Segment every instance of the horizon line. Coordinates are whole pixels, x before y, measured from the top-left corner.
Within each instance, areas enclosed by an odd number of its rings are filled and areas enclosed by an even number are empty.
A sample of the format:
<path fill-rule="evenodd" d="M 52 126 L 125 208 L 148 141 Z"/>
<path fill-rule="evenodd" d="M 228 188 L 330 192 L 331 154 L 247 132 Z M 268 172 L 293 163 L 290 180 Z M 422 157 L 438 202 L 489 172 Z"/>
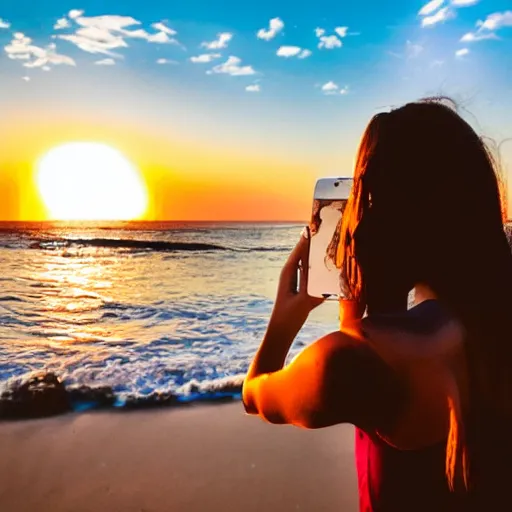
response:
<path fill-rule="evenodd" d="M 253 219 L 255 220 L 220 219 L 198 220 L 176 219 L 156 219 L 112 220 L 72 220 L 48 219 L 40 220 L 0 219 L 0 223 L 67 223 L 71 224 L 88 223 L 141 223 L 176 222 L 199 223 L 274 223 L 278 222 L 285 223 L 298 223 L 309 222 L 304 220 L 285 220 L 279 219 L 269 220 Z"/>

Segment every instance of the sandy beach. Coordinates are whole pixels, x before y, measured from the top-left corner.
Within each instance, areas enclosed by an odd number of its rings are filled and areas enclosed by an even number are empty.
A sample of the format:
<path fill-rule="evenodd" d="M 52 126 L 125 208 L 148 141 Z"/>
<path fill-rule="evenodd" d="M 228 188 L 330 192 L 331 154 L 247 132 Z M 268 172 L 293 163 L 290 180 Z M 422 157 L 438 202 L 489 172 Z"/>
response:
<path fill-rule="evenodd" d="M 357 512 L 356 476 L 353 461 L 353 428 L 347 424 L 317 431 L 307 431 L 287 426 L 268 425 L 257 418 L 245 416 L 240 403 L 218 405 L 199 405 L 176 409 L 129 412 L 97 412 L 67 415 L 48 419 L 0 424 L 0 511 L 5 512 L 75 512 L 90 511 L 99 512 L 238 511 L 251 512 L 268 511 Z"/>

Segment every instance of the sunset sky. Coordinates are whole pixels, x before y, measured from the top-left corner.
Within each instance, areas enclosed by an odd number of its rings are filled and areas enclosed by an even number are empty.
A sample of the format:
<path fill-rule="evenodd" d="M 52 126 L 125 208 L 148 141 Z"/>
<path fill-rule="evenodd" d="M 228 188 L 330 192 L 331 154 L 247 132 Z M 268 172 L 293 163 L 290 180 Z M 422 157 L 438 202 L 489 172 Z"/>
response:
<path fill-rule="evenodd" d="M 331 174 L 351 175 L 354 154 L 363 129 L 374 113 L 426 95 L 450 95 L 468 110 L 468 120 L 497 143 L 512 136 L 512 13 L 510 0 L 434 0 L 428 4 L 412 0 L 320 1 L 296 3 L 280 0 L 254 2 L 191 0 L 180 2 L 83 0 L 78 4 L 60 0 L 3 0 L 0 5 L 0 182 L 2 192 L 0 219 L 44 219 L 47 215 L 33 177 L 39 159 L 55 146 L 78 141 L 98 142 L 119 150 L 141 173 L 150 196 L 146 218 L 192 220 L 302 220 L 309 216 L 314 179 Z M 502 144 L 503 163 L 512 171 L 512 142 Z"/>

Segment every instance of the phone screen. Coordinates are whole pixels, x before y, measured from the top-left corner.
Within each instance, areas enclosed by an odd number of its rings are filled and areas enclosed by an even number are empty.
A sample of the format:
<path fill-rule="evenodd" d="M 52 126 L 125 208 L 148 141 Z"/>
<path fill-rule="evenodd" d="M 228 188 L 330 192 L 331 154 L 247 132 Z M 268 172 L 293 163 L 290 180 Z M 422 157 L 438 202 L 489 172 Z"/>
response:
<path fill-rule="evenodd" d="M 339 231 L 343 212 L 346 206 L 352 183 L 352 178 L 323 178 L 317 181 L 313 203 L 313 210 L 310 225 L 310 237 L 309 268 L 307 289 L 310 296 L 336 300 L 343 296 L 341 291 L 340 270 L 336 268 L 334 261 L 327 256 L 327 251 L 334 237 Z"/>

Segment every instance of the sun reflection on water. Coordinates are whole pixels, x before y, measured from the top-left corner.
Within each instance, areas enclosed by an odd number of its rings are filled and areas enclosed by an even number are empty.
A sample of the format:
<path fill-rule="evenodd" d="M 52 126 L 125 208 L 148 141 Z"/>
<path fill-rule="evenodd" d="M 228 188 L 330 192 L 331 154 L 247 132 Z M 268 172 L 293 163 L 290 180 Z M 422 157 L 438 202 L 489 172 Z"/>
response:
<path fill-rule="evenodd" d="M 5 278 L 4 294 L 0 298 L 0 380 L 42 369 L 55 372 L 70 386 L 112 386 L 118 396 L 132 394 L 144 396 L 155 391 L 172 391 L 186 385 L 191 389 L 208 380 L 242 375 L 263 335 L 274 299 L 280 268 L 301 231 L 298 227 L 285 231 L 257 228 L 236 232 L 213 229 L 209 232 L 136 234 L 139 238 L 146 236 L 197 241 L 199 236 L 214 244 L 227 245 L 235 243 L 265 248 L 257 251 L 165 252 L 146 250 L 127 250 L 82 245 L 63 247 L 57 243 L 47 249 L 0 249 L 0 269 Z M 292 352 L 331 328 L 337 326 L 337 309 L 327 307 L 312 314 L 310 324 Z M 113 238 L 123 233 L 108 233 Z M 93 235 L 103 239 L 106 234 Z"/>

